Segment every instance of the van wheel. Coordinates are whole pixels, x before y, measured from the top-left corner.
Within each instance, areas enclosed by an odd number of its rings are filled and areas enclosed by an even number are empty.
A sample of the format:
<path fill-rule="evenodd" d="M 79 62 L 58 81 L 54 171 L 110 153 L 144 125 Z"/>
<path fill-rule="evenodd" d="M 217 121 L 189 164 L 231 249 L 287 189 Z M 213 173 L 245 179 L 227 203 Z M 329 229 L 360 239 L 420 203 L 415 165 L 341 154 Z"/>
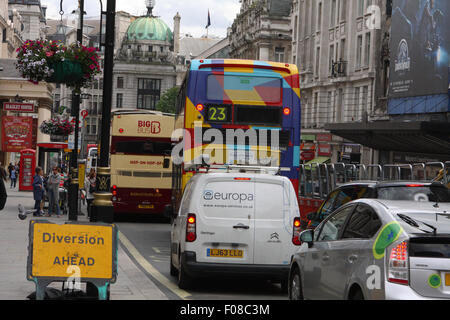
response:
<path fill-rule="evenodd" d="M 170 275 L 173 276 L 177 276 L 178 274 L 178 270 L 174 267 L 172 259 L 172 253 L 170 256 Z"/>
<path fill-rule="evenodd" d="M 180 267 L 178 271 L 178 285 L 180 289 L 189 289 L 193 287 L 193 279 L 188 275 L 186 273 L 183 267 L 181 261 L 180 263 Z"/>
<path fill-rule="evenodd" d="M 291 275 L 289 283 L 288 294 L 290 300 L 303 300 L 303 294 L 302 290 L 300 273 L 298 268 L 295 268 L 292 274 Z"/>

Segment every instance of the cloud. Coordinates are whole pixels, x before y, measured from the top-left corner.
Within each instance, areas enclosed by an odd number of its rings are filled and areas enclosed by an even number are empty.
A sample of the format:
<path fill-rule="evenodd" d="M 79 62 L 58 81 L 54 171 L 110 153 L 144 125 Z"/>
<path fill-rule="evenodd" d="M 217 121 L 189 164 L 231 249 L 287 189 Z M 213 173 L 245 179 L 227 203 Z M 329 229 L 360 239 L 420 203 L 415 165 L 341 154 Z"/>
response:
<path fill-rule="evenodd" d="M 159 16 L 167 23 L 170 28 L 173 28 L 173 17 L 178 11 L 181 16 L 181 34 L 189 33 L 196 37 L 199 37 L 206 33 L 207 15 L 209 9 L 211 17 L 211 25 L 209 29 L 209 34 L 225 37 L 227 28 L 230 27 L 236 15 L 239 11 L 240 5 L 238 0 L 196 0 L 190 1 L 168 0 L 156 0 L 156 4 L 153 13 Z M 117 0 L 116 11 L 125 11 L 135 15 L 143 15 L 147 12 L 144 0 Z M 41 0 L 42 5 L 47 5 L 47 17 L 54 19 L 59 19 L 59 0 Z M 88 16 L 99 16 L 100 10 L 100 2 L 96 0 L 85 0 L 85 10 Z M 77 7 L 77 0 L 63 0 L 63 7 L 65 16 L 72 13 Z M 106 10 L 106 4 L 107 0 L 103 0 L 104 10 Z"/>

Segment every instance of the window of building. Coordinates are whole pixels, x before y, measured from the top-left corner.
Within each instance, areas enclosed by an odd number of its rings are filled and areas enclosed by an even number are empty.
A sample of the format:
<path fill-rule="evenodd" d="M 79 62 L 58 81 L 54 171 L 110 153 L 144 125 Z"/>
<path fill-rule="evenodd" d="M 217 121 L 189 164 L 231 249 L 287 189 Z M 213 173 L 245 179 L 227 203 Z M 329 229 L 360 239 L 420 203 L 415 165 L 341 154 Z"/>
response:
<path fill-rule="evenodd" d="M 366 105 L 365 110 L 366 111 L 369 113 L 371 112 L 371 98 L 369 101 L 369 88 L 368 86 L 364 86 L 363 89 L 362 105 L 364 109 L 364 105 L 365 107 Z"/>
<path fill-rule="evenodd" d="M 116 107 L 119 108 L 123 108 L 123 95 L 122 93 L 118 93 L 116 97 Z"/>
<path fill-rule="evenodd" d="M 2 41 L 4 44 L 7 40 L 6 29 L 5 27 L 2 31 Z"/>
<path fill-rule="evenodd" d="M 365 42 L 365 51 L 364 58 L 365 56 L 364 64 L 367 68 L 369 66 L 370 60 L 371 41 L 371 36 L 370 32 L 368 33 L 366 33 Z"/>
<path fill-rule="evenodd" d="M 346 20 L 347 10 L 347 0 L 340 0 L 340 6 L 341 4 L 340 13 L 340 21 L 344 21 Z"/>
<path fill-rule="evenodd" d="M 336 22 L 336 13 L 337 7 L 336 9 L 337 4 L 337 0 L 332 0 L 331 4 L 330 19 L 330 27 L 334 27 Z"/>
<path fill-rule="evenodd" d="M 142 109 L 155 110 L 158 102 L 160 98 L 161 88 L 161 79 L 149 79 L 140 78 L 138 81 L 138 89 L 137 108 Z"/>
<path fill-rule="evenodd" d="M 153 46 L 148 46 L 148 50 L 149 52 L 153 52 Z"/>
<path fill-rule="evenodd" d="M 363 39 L 362 35 L 359 35 L 357 38 L 357 42 L 356 51 L 357 49 L 356 56 L 356 68 L 360 68 L 361 67 L 362 57 L 362 43 Z"/>
<path fill-rule="evenodd" d="M 278 62 L 284 62 L 285 60 L 285 50 L 284 48 L 276 47 L 275 50 L 275 61 Z"/>
<path fill-rule="evenodd" d="M 330 45 L 329 54 L 329 74 L 331 75 L 333 70 L 331 69 L 333 69 L 334 55 L 334 45 Z"/>
<path fill-rule="evenodd" d="M 341 39 L 340 48 L 340 59 L 345 61 L 346 59 L 346 41 L 345 39 Z"/>
<path fill-rule="evenodd" d="M 353 120 L 355 121 L 359 120 L 360 108 L 360 89 L 361 88 L 357 87 L 355 89 L 354 105 Z"/>
<path fill-rule="evenodd" d="M 320 73 L 320 47 L 317 47 L 316 52 L 316 56 L 315 69 L 316 77 L 318 77 Z"/>
<path fill-rule="evenodd" d="M 318 6 L 318 12 L 317 27 L 317 31 L 320 31 L 321 30 L 322 20 L 322 14 L 323 6 L 321 1 Z"/>
<path fill-rule="evenodd" d="M 117 88 L 122 89 L 124 88 L 124 78 L 122 77 L 118 77 L 117 80 Z"/>
<path fill-rule="evenodd" d="M 88 118 L 87 119 L 87 125 L 86 130 L 87 128 L 87 134 L 93 135 L 97 135 L 98 133 L 98 118 L 94 117 L 90 117 Z"/>
<path fill-rule="evenodd" d="M 331 123 L 333 120 L 332 115 L 333 117 L 333 113 L 332 96 L 332 91 L 328 91 L 327 96 L 327 109 L 328 107 L 327 114 L 327 123 Z"/>

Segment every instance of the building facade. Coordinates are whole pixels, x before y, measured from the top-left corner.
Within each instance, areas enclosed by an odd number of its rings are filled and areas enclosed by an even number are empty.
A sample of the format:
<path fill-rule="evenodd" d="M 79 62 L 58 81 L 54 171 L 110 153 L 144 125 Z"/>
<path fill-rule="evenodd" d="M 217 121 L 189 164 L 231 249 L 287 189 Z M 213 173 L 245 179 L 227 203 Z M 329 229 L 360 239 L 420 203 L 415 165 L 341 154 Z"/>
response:
<path fill-rule="evenodd" d="M 290 15 L 292 0 L 242 0 L 240 12 L 236 17 L 233 23 L 229 35 L 230 49 L 230 53 L 231 58 L 261 60 L 265 61 L 288 62 L 291 56 L 292 39 Z"/>
<path fill-rule="evenodd" d="M 45 28 L 45 8 L 41 6 L 40 1 L 33 0 L 15 1 L 0 0 L 0 30 L 1 34 L 0 53 L 0 91 L 1 121 L 4 133 L 9 131 L 7 117 L 32 120 L 34 126 L 24 133 L 27 139 L 32 139 L 32 147 L 36 150 L 38 165 L 45 166 L 49 159 L 45 152 L 51 137 L 41 133 L 38 128 L 43 121 L 50 119 L 52 107 L 52 95 L 53 85 L 42 82 L 36 85 L 22 78 L 15 67 L 16 59 L 16 49 L 22 45 L 25 39 L 35 40 L 40 38 Z M 20 153 L 10 151 L 10 147 L 2 140 L 0 155 L 0 161 L 2 165 L 20 160 Z M 5 103 L 23 103 L 32 104 L 35 109 L 31 112 L 14 112 L 5 110 Z"/>
<path fill-rule="evenodd" d="M 375 118 L 379 120 L 386 118 L 385 111 L 385 103 L 378 99 L 381 84 L 377 80 L 380 69 L 383 35 L 381 24 L 374 25 L 374 6 L 380 9 L 376 14 L 380 13 L 384 20 L 386 13 L 386 0 L 293 0 L 291 20 L 292 27 L 292 51 L 291 62 L 298 65 L 300 74 L 300 84 L 302 96 L 302 128 L 305 151 L 309 151 L 308 157 L 304 157 L 304 161 L 311 160 L 311 150 L 318 151 L 320 145 L 328 152 L 322 152 L 321 156 L 327 156 L 332 162 L 373 163 L 375 156 L 374 150 L 333 135 L 323 129 L 327 123 L 349 123 L 366 122 Z"/>

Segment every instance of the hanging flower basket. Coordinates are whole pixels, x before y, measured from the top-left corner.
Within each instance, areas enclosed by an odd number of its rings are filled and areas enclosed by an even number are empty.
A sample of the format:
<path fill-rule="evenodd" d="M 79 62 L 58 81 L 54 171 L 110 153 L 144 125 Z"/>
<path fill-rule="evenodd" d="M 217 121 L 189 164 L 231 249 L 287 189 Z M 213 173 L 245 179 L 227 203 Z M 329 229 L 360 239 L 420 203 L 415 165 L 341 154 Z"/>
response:
<path fill-rule="evenodd" d="M 36 84 L 42 81 L 64 84 L 70 88 L 77 89 L 90 86 L 95 76 L 100 73 L 99 57 L 96 48 L 82 46 L 80 43 L 73 44 L 67 47 L 58 42 L 43 40 L 34 41 L 28 40 L 24 45 L 17 50 L 18 55 L 17 60 L 16 67 L 23 77 Z"/>
<path fill-rule="evenodd" d="M 68 120 L 54 119 L 49 119 L 51 120 L 44 121 L 39 128 L 40 128 L 40 130 L 43 134 L 52 135 L 67 136 L 73 133 L 74 129 L 74 125 Z"/>

